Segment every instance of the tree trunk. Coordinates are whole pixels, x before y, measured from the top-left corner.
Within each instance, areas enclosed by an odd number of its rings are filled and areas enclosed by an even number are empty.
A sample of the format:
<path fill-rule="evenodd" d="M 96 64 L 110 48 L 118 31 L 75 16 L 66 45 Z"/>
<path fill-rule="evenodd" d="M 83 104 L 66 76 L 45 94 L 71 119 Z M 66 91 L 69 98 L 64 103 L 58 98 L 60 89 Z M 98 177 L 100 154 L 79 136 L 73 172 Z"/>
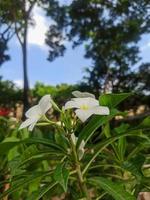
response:
<path fill-rule="evenodd" d="M 29 107 L 29 84 L 28 80 L 27 67 L 27 36 L 28 28 L 27 19 L 25 23 L 23 38 L 24 36 L 23 40 L 22 49 L 23 67 L 23 79 L 24 83 L 23 88 L 23 102 L 24 106 L 23 111 L 23 117 L 24 119 L 24 115 L 27 110 Z"/>

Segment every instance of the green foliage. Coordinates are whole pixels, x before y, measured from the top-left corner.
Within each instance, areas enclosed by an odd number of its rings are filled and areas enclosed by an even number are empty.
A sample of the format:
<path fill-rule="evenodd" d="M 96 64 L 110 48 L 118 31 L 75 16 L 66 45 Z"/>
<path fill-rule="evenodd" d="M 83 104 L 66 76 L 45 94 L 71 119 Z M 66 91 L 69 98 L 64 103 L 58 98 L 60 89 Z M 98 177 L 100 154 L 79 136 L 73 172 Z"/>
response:
<path fill-rule="evenodd" d="M 119 111 L 116 107 L 124 100 L 128 98 L 131 94 L 124 93 L 122 94 L 107 94 L 99 96 L 100 105 L 109 106 L 111 113 L 107 116 L 94 116 L 82 125 L 77 119 L 71 111 L 57 110 L 60 114 L 59 121 L 51 121 L 45 116 L 48 127 L 44 130 L 42 126 L 46 125 L 44 119 L 37 124 L 37 126 L 31 134 L 25 129 L 17 132 L 17 126 L 10 129 L 8 125 L 9 134 L 5 138 L 3 137 L 0 143 L 1 175 L 0 188 L 2 192 L 0 198 L 7 196 L 13 200 L 19 200 L 20 198 L 32 200 L 50 200 L 55 196 L 60 197 L 62 194 L 66 200 L 69 199 L 73 200 L 80 199 L 90 200 L 94 199 L 111 200 L 109 199 L 120 200 L 133 200 L 137 199 L 138 193 L 142 191 L 149 191 L 149 185 L 150 175 L 149 168 L 146 167 L 150 160 L 149 156 L 150 142 L 149 132 L 150 128 L 149 117 L 145 118 L 141 123 L 130 125 L 126 123 L 120 123 L 114 124 L 115 117 L 119 115 L 124 116 L 124 113 Z M 9 188 L 4 192 L 4 187 L 8 182 Z M 7 126 L 8 120 L 3 118 L 3 122 Z M 90 189 L 94 190 L 92 196 L 90 194 Z M 82 151 L 82 158 L 80 158 L 79 151 Z"/>
<path fill-rule="evenodd" d="M 7 44 L 7 39 L 1 37 L 1 34 L 0 37 L 0 66 L 6 61 L 10 59 L 9 55 L 6 53 L 8 49 Z"/>
<path fill-rule="evenodd" d="M 5 106 L 10 108 L 10 106 L 14 106 L 16 103 L 22 100 L 22 93 L 21 89 L 17 88 L 13 82 L 9 81 L 4 81 L 0 79 L 0 94 L 1 92 L 0 99 L 0 106 Z"/>
<path fill-rule="evenodd" d="M 43 83 L 37 82 L 35 85 L 33 91 L 32 89 L 33 96 L 35 96 L 39 98 L 40 98 L 46 94 L 51 94 L 54 99 L 60 104 L 58 105 L 64 104 L 65 100 L 70 98 L 70 95 L 72 91 L 76 90 L 79 86 L 75 85 L 73 85 L 63 84 L 54 86 L 48 85 L 44 85 Z"/>
<path fill-rule="evenodd" d="M 130 96 L 132 95 L 130 93 L 126 93 L 116 94 L 112 93 L 114 94 L 105 94 L 101 95 L 99 99 L 100 103 L 100 105 L 104 106 L 108 106 L 110 108 L 116 107 L 118 104 Z"/>
<path fill-rule="evenodd" d="M 111 195 L 113 196 L 115 200 L 136 200 L 136 198 L 132 196 L 132 195 L 127 192 L 125 192 L 122 186 L 118 183 L 114 183 L 111 181 L 105 178 L 101 177 L 94 177 L 89 180 L 90 182 L 91 183 L 97 187 L 102 188 L 106 191 Z"/>
<path fill-rule="evenodd" d="M 54 177 L 55 181 L 59 183 L 63 188 L 65 192 L 67 191 L 67 187 L 69 175 L 69 171 L 64 167 L 66 166 L 62 166 L 64 165 L 60 163 L 60 164 L 57 165 L 55 170 L 54 173 Z"/>

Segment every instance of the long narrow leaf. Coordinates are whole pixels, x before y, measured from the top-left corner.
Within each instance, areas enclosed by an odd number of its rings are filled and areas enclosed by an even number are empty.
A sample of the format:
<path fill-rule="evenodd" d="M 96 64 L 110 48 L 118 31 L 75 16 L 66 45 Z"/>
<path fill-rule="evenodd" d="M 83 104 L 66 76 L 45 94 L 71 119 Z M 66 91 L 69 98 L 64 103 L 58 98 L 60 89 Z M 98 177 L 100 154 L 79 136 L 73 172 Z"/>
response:
<path fill-rule="evenodd" d="M 104 149 L 110 144 L 116 140 L 122 137 L 130 136 L 134 136 L 141 137 L 147 140 L 149 139 L 144 135 L 138 134 L 140 133 L 136 131 L 132 131 L 127 133 L 117 135 L 117 136 L 112 137 L 107 139 L 103 142 L 99 143 L 94 149 L 94 153 L 92 157 L 88 162 L 83 171 L 83 174 L 87 171 L 89 167 L 95 159 L 103 149 Z"/>
<path fill-rule="evenodd" d="M 38 195 L 34 196 L 34 200 L 39 200 L 50 190 L 58 183 L 56 182 L 52 182 L 54 183 L 50 183 L 46 185 L 45 185 L 41 188 L 40 189 L 37 194 Z"/>
<path fill-rule="evenodd" d="M 124 190 L 122 186 L 116 183 L 115 183 L 108 179 L 101 177 L 93 177 L 88 180 L 91 184 L 96 186 L 100 188 L 101 190 L 101 188 L 109 194 L 116 200 L 136 200 L 136 198 L 129 193 Z"/>
<path fill-rule="evenodd" d="M 100 105 L 104 106 L 108 106 L 109 108 L 113 108 L 115 107 L 120 103 L 127 98 L 133 94 L 131 93 L 124 93 L 116 94 L 112 93 L 114 94 L 105 94 L 101 95 L 99 99 L 100 103 Z"/>
<path fill-rule="evenodd" d="M 29 176 L 26 177 L 28 178 L 21 178 L 21 179 L 14 182 L 10 189 L 7 190 L 0 195 L 0 199 L 1 199 L 7 195 L 9 195 L 16 191 L 18 191 L 20 188 L 25 186 L 29 184 L 30 183 L 34 182 L 36 178 L 37 179 L 41 178 L 43 177 L 51 173 L 51 172 L 47 173 L 37 173 L 33 175 Z"/>

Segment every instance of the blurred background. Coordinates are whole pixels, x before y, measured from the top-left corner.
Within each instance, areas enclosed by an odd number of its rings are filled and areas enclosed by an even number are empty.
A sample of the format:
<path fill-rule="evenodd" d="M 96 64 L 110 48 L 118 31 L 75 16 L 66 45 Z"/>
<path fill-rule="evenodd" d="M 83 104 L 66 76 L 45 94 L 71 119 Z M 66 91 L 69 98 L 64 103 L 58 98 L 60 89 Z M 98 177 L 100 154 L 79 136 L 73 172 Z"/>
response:
<path fill-rule="evenodd" d="M 45 94 L 50 93 L 59 104 L 63 104 L 70 97 L 73 90 L 88 91 L 94 93 L 97 97 L 102 93 L 108 93 L 133 92 L 132 98 L 120 105 L 120 109 L 130 111 L 131 119 L 142 118 L 149 115 L 150 97 L 150 0 L 52 0 L 1 0 L 0 3 L 0 116 L 12 116 L 19 120 L 23 117 L 23 113 L 32 105 L 36 103 L 39 98 Z"/>

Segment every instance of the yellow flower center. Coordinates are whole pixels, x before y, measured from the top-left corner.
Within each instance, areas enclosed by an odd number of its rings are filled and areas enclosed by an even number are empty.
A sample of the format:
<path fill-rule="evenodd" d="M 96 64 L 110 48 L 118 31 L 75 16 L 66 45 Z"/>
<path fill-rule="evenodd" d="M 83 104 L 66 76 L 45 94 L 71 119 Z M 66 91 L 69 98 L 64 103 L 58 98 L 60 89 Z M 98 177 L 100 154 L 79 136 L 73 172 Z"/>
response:
<path fill-rule="evenodd" d="M 89 106 L 87 105 L 83 105 L 79 107 L 83 110 L 88 110 L 89 108 Z"/>

